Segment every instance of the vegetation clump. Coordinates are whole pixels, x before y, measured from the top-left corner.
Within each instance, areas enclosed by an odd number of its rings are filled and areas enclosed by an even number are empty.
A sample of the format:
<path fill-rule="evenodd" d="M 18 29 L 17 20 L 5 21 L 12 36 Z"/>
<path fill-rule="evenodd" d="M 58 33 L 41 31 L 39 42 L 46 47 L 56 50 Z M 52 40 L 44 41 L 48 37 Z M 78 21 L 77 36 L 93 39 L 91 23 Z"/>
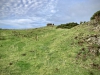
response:
<path fill-rule="evenodd" d="M 58 25 L 56 28 L 69 29 L 78 25 L 80 24 L 76 23 L 72 22 L 73 23 L 69 23 Z"/>
<path fill-rule="evenodd" d="M 95 12 L 91 18 L 90 19 L 90 20 L 94 20 L 95 19 L 98 23 L 100 20 L 100 10 L 96 12 Z"/>

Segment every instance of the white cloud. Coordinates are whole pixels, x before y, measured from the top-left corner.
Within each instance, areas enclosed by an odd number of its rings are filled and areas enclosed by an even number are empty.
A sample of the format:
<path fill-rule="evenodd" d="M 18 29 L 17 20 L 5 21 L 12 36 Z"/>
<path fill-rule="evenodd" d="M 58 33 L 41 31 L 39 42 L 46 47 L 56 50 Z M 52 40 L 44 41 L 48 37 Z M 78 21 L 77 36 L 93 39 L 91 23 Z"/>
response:
<path fill-rule="evenodd" d="M 16 0 L 18 1 L 12 0 L 7 0 L 9 1 L 4 2 L 6 1 L 1 1 L 1 3 L 5 3 L 1 6 L 0 10 L 1 10 L 0 14 L 1 12 L 1 18 L 2 17 L 3 17 L 5 16 L 3 15 L 2 14 L 6 14 L 4 15 L 6 16 L 8 16 L 8 13 L 11 14 L 20 15 L 25 15 L 23 16 L 28 15 L 30 15 L 27 13 L 31 12 L 30 13 L 34 14 L 34 12 L 38 13 L 38 12 L 42 11 L 42 12 L 38 14 L 42 14 L 46 13 L 46 14 L 50 13 L 49 11 L 55 10 L 52 12 L 51 13 L 52 15 L 54 12 L 55 11 L 56 13 L 55 7 L 57 6 L 55 6 L 57 2 L 57 0 L 48 0 L 50 1 L 46 0 L 37 0 L 39 1 L 35 0 Z M 8 9 L 10 10 L 5 10 Z M 4 12 L 9 12 L 7 13 Z M 49 12 L 47 13 L 45 12 Z"/>
<path fill-rule="evenodd" d="M 6 0 L 8 1 L 4 0 L 1 0 L 2 5 L 1 3 L 0 6 L 1 6 L 0 9 L 0 17 L 1 15 L 0 20 L 0 26 L 2 25 L 3 27 L 3 25 L 20 28 L 31 27 L 37 26 L 37 28 L 39 24 L 40 26 L 49 22 L 50 21 L 47 21 L 48 16 L 50 18 L 55 12 L 56 14 L 56 5 L 58 0 Z"/>
<path fill-rule="evenodd" d="M 28 19 L 16 19 L 14 20 L 0 20 L 0 23 L 3 24 L 9 24 L 7 25 L 14 24 L 12 25 L 19 24 L 27 24 L 32 22 L 32 20 Z"/>
<path fill-rule="evenodd" d="M 39 17 L 31 17 L 28 19 L 18 19 L 4 20 L 0 20 L 0 27 L 1 27 L 8 26 L 6 27 L 13 29 L 11 28 L 17 29 L 28 28 L 32 28 L 44 26 L 46 25 L 43 23 L 47 23 L 49 22 L 45 20 L 47 19 L 43 19 Z"/>

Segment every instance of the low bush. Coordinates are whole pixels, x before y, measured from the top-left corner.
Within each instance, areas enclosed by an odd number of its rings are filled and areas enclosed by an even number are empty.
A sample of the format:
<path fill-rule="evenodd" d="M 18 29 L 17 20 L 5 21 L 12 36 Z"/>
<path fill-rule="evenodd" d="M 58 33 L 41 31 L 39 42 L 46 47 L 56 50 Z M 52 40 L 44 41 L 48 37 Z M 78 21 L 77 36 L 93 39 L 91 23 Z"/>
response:
<path fill-rule="evenodd" d="M 73 23 L 68 23 L 59 25 L 55 28 L 64 28 L 62 29 L 66 28 L 64 29 L 69 29 L 78 25 L 80 24 L 76 23 L 72 22 Z"/>

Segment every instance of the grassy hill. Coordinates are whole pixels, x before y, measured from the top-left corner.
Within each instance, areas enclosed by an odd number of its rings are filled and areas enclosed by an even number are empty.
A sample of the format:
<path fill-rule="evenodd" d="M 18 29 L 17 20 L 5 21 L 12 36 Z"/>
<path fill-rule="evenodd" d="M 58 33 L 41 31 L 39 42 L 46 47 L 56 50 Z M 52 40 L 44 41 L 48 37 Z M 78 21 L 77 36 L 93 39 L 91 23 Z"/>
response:
<path fill-rule="evenodd" d="M 94 25 L 89 25 L 83 24 L 85 25 L 79 25 L 70 29 L 56 29 L 56 27 L 46 27 L 33 29 L 15 30 L 5 30 L 1 29 L 0 32 L 0 75 L 100 75 L 100 36 L 100 32 L 99 28 L 92 26 Z"/>

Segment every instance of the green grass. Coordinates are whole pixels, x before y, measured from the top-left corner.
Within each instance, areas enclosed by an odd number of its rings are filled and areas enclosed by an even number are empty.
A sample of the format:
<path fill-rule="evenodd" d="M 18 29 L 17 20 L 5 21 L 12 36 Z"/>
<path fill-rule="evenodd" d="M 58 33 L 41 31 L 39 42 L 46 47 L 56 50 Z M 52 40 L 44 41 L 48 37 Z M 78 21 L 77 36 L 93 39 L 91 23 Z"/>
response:
<path fill-rule="evenodd" d="M 76 60 L 77 53 L 81 50 L 79 49 L 85 48 L 89 44 L 85 43 L 82 46 L 77 43 L 77 42 L 83 40 L 81 39 L 76 40 L 75 37 L 77 36 L 80 38 L 88 36 L 86 35 L 99 34 L 99 32 L 96 32 L 91 30 L 92 26 L 80 25 L 70 29 L 56 29 L 56 27 L 45 27 L 36 29 L 18 30 L 0 30 L 0 36 L 1 38 L 5 38 L 4 40 L 0 39 L 0 75 L 99 75 L 100 73 L 98 69 L 94 68 L 93 68 L 88 64 L 91 64 L 93 62 L 100 64 L 100 60 L 99 58 L 100 56 L 97 57 L 93 60 L 88 56 L 87 60 L 82 61 L 82 59 Z"/>

